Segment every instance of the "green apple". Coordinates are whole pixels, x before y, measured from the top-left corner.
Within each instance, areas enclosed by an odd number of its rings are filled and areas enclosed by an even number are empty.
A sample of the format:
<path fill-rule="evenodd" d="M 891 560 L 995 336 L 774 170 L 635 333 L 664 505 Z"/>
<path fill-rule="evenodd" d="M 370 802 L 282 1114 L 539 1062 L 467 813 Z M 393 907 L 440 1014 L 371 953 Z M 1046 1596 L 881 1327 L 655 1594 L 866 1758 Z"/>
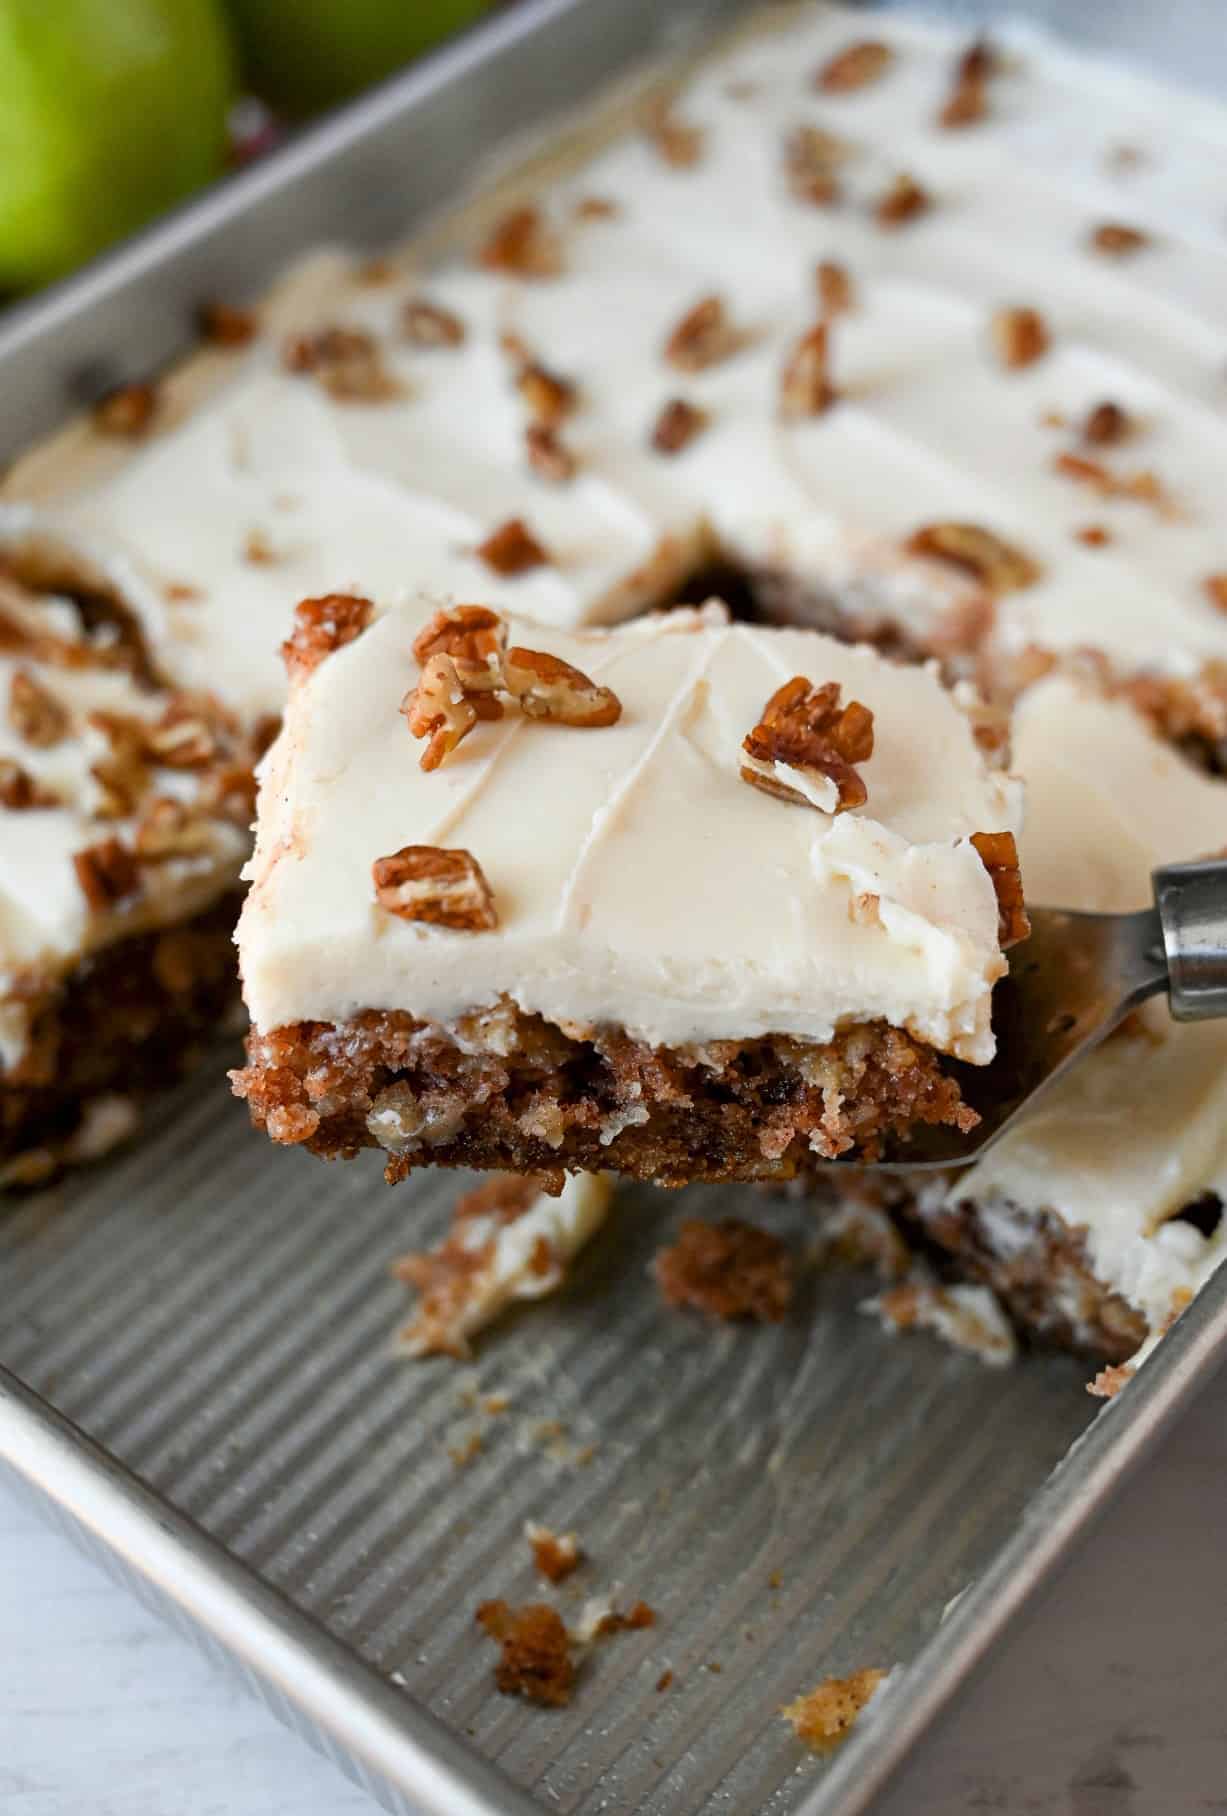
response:
<path fill-rule="evenodd" d="M 227 112 L 233 96 L 233 66 L 225 18 L 216 0 L 0 0 L 0 287 L 21 288 L 58 276 L 216 175 L 225 161 Z"/>
<path fill-rule="evenodd" d="M 405 62 L 487 11 L 491 0 L 226 0 L 243 56 L 247 81 L 260 97 L 291 116 L 302 116 L 345 99 L 402 66 Z"/>

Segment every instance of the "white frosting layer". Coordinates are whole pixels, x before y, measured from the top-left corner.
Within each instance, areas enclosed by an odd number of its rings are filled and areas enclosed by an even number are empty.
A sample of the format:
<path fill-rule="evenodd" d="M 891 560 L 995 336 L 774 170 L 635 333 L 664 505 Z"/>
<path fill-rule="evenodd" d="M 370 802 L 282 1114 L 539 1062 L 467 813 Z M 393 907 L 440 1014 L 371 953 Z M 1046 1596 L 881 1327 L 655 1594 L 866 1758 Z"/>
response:
<path fill-rule="evenodd" d="M 1227 1221 L 1207 1240 L 1188 1222 L 1164 1222 L 1207 1188 L 1227 1196 L 1227 1024 L 1176 1025 L 1162 1005 L 1148 1009 L 1142 1033 L 1116 1036 L 954 1186 L 951 1196 L 1056 1211 L 1070 1226 L 1086 1230 L 1087 1258 L 1095 1275 L 1119 1291 L 1157 1328 L 1172 1312 L 1175 1294 L 1201 1283 L 1227 1253 Z M 1031 900 L 1094 910 L 1127 910 L 1149 905 L 1151 867 L 1220 850 L 1227 825 L 1227 782 L 1206 778 L 1155 739 L 1131 707 L 1086 695 L 1067 679 L 1050 679 L 1030 690 L 1016 713 L 1015 762 L 1026 778 L 1028 813 L 1020 854 Z"/>
<path fill-rule="evenodd" d="M 624 708 L 617 726 L 584 730 L 508 716 L 479 726 L 437 772 L 423 773 L 398 705 L 420 671 L 410 648 L 423 610 L 391 609 L 354 643 L 327 658 L 294 693 L 263 779 L 257 849 L 239 935 L 246 999 L 256 1025 L 265 1030 L 302 1019 L 341 1021 L 369 1007 L 446 1021 L 503 996 L 556 1021 L 616 1025 L 657 1046 L 783 1033 L 825 1042 L 841 1024 L 880 1017 L 973 1061 L 991 1057 L 990 988 L 1001 972 L 995 891 L 968 835 L 1016 823 L 1018 785 L 986 767 L 967 719 L 929 671 L 901 667 L 812 633 L 714 625 L 707 614 L 683 612 L 638 621 L 617 631 L 566 634 L 513 624 L 511 639 L 550 651 L 614 688 Z M 875 754 L 858 768 L 869 791 L 864 809 L 833 816 L 764 794 L 739 778 L 740 743 L 779 684 L 795 674 L 838 683 L 875 713 Z M 371 863 L 409 843 L 466 848 L 478 858 L 496 898 L 498 931 L 474 934 L 404 922 L 375 905 Z M 867 891 L 879 897 L 879 913 L 853 918 L 855 899 Z"/>

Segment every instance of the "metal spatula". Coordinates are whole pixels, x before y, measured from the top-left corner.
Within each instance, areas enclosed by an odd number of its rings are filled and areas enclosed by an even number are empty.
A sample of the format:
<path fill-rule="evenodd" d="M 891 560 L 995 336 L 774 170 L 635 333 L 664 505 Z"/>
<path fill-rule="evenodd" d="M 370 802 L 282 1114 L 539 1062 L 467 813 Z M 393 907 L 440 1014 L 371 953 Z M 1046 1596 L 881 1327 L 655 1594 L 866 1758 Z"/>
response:
<path fill-rule="evenodd" d="M 894 1171 L 966 1165 L 978 1159 L 1062 1077 L 1147 998 L 1166 990 L 1172 1017 L 1183 1022 L 1227 1015 L 1227 860 L 1165 866 L 1153 874 L 1154 907 L 1132 913 L 1098 914 L 1029 907 L 1032 933 L 1011 955 L 1009 976 L 994 991 L 993 1023 L 998 1053 L 987 1067 L 953 1063 L 965 1099 L 981 1118 L 968 1135 L 948 1126 L 924 1127 L 889 1149 L 876 1167 Z"/>

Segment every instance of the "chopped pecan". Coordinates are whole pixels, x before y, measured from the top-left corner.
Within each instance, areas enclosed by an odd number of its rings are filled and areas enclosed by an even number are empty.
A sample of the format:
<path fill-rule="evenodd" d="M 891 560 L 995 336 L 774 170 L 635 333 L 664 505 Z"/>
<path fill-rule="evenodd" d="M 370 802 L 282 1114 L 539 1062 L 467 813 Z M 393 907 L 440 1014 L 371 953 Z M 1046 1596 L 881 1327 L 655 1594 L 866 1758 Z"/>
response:
<path fill-rule="evenodd" d="M 1227 572 L 1217 572 L 1208 576 L 1204 582 L 1204 589 L 1211 604 L 1222 612 L 1227 613 Z"/>
<path fill-rule="evenodd" d="M 1154 473 L 1145 469 L 1126 474 L 1115 473 L 1102 461 L 1063 451 L 1054 456 L 1053 467 L 1061 476 L 1089 487 L 1102 497 L 1127 499 L 1154 506 L 1161 514 L 1169 516 L 1180 515 L 1177 508 Z"/>
<path fill-rule="evenodd" d="M 305 678 L 326 657 L 356 639 L 368 627 L 374 612 L 373 603 L 365 597 L 347 594 L 331 594 L 300 601 L 295 610 L 291 636 L 281 645 L 281 653 L 291 680 Z"/>
<path fill-rule="evenodd" d="M 234 348 L 249 344 L 258 332 L 258 318 L 254 310 L 233 306 L 221 301 L 213 301 L 203 305 L 199 314 L 200 328 L 204 337 L 215 345 Z"/>
<path fill-rule="evenodd" d="M 1083 439 L 1090 444 L 1102 446 L 1116 445 L 1127 437 L 1131 428 L 1130 420 L 1123 408 L 1111 401 L 1103 401 L 1090 409 L 1083 422 L 1081 431 Z"/>
<path fill-rule="evenodd" d="M 527 716 L 582 727 L 604 727 L 613 725 L 621 716 L 621 703 L 613 691 L 594 682 L 580 670 L 553 655 L 520 647 L 514 647 L 507 651 L 503 665 L 503 685 Z"/>
<path fill-rule="evenodd" d="M 145 749 L 150 761 L 164 768 L 194 770 L 205 768 L 218 754 L 218 728 L 215 722 L 217 715 L 215 702 L 183 693 L 171 701 L 158 720 L 146 728 Z"/>
<path fill-rule="evenodd" d="M 118 905 L 138 891 L 141 885 L 140 871 L 134 855 L 118 838 L 110 837 L 74 854 L 73 863 L 78 883 L 91 910 L 100 913 Z"/>
<path fill-rule="evenodd" d="M 956 129 L 982 120 L 987 112 L 987 87 L 990 77 L 995 73 L 997 60 L 993 47 L 986 39 L 980 38 L 973 42 L 960 56 L 956 64 L 951 89 L 938 115 L 938 124 L 945 129 Z"/>
<path fill-rule="evenodd" d="M 555 277 L 561 269 L 561 251 L 558 239 L 537 206 L 523 205 L 512 210 L 495 223 L 478 252 L 479 263 L 488 270 L 502 271 L 529 278 L 542 279 Z"/>
<path fill-rule="evenodd" d="M 565 445 L 554 427 L 534 421 L 525 427 L 524 436 L 528 463 L 533 472 L 550 483 L 564 483 L 573 478 L 577 467 L 576 455 Z"/>
<path fill-rule="evenodd" d="M 538 361 L 527 359 L 521 364 L 515 380 L 516 387 L 534 422 L 547 427 L 555 427 L 576 407 L 577 391 L 574 382 L 553 372 Z"/>
<path fill-rule="evenodd" d="M 68 729 L 69 717 L 61 703 L 25 669 L 16 669 L 11 676 L 8 703 L 8 718 L 18 736 L 26 743 L 38 748 L 49 748 L 60 742 Z"/>
<path fill-rule="evenodd" d="M 384 366 L 379 346 L 374 336 L 365 330 L 328 325 L 316 331 L 290 335 L 283 344 L 282 357 L 285 368 L 292 373 L 310 375 L 338 402 L 377 402 L 387 400 L 399 394 L 400 386 Z"/>
<path fill-rule="evenodd" d="M 669 334 L 664 347 L 664 358 L 677 368 L 687 372 L 696 372 L 726 359 L 737 349 L 741 338 L 731 321 L 722 298 L 713 293 L 703 298 L 684 314 Z"/>
<path fill-rule="evenodd" d="M 157 389 L 152 382 L 134 382 L 112 390 L 95 405 L 93 413 L 94 424 L 101 433 L 114 436 L 135 438 L 143 435 L 151 425 L 158 403 Z"/>
<path fill-rule="evenodd" d="M 1030 922 L 1026 911 L 1015 839 L 1011 832 L 975 833 L 970 839 L 992 881 L 998 904 L 998 938 L 1001 949 L 1005 950 L 1026 939 L 1030 932 Z"/>
<path fill-rule="evenodd" d="M 588 222 L 616 218 L 621 212 L 620 204 L 610 198 L 596 195 L 585 195 L 576 200 L 573 211 L 576 219 Z"/>
<path fill-rule="evenodd" d="M 146 802 L 134 832 L 133 842 L 136 856 L 141 862 L 155 862 L 175 857 L 192 855 L 210 848 L 212 837 L 208 823 L 184 802 L 169 796 L 154 796 Z"/>
<path fill-rule="evenodd" d="M 544 547 L 531 532 L 522 518 L 509 519 L 497 527 L 475 548 L 475 555 L 498 574 L 511 577 L 548 563 L 549 557 Z"/>
<path fill-rule="evenodd" d="M 427 772 L 435 770 L 471 731 L 479 716 L 475 700 L 467 693 L 452 658 L 441 652 L 428 657 L 416 686 L 405 694 L 400 707 L 413 738 L 428 740 L 420 760 L 420 767 Z"/>
<path fill-rule="evenodd" d="M 477 1609 L 476 1619 L 490 1637 L 501 1645 L 501 1654 L 494 1679 L 502 1694 L 520 1696 L 545 1707 L 562 1707 L 570 1701 L 577 1671 L 567 1630 L 558 1611 L 540 1602 L 512 1610 L 503 1599 L 483 1602 Z"/>
<path fill-rule="evenodd" d="M 56 807 L 60 805 L 59 797 L 36 780 L 22 766 L 12 759 L 0 758 L 0 808 L 12 811 L 22 811 Z"/>
<path fill-rule="evenodd" d="M 993 343 L 1000 363 L 1010 369 L 1020 369 L 1035 362 L 1048 349 L 1049 337 L 1043 316 L 1034 308 L 1023 306 L 1001 308 L 992 315 L 990 326 Z"/>
<path fill-rule="evenodd" d="M 828 324 L 823 320 L 804 333 L 794 345 L 785 362 L 780 379 L 780 404 L 782 415 L 791 418 L 812 416 L 822 412 L 834 402 L 838 394 L 829 379 Z"/>
<path fill-rule="evenodd" d="M 849 154 L 846 142 L 826 130 L 806 123 L 789 130 L 784 141 L 784 168 L 790 192 L 797 200 L 814 205 L 825 205 L 837 201 L 839 194 L 839 167 Z"/>
<path fill-rule="evenodd" d="M 707 413 L 683 398 L 675 397 L 666 402 L 658 415 L 651 434 L 651 445 L 658 452 L 665 454 L 677 454 L 704 430 L 709 420 Z"/>
<path fill-rule="evenodd" d="M 830 681 L 816 688 L 807 678 L 798 675 L 779 688 L 765 704 L 760 722 L 742 741 L 741 779 L 782 799 L 812 806 L 819 805 L 806 790 L 779 773 L 779 765 L 798 773 L 798 782 L 809 781 L 823 797 L 822 810 L 835 813 L 862 806 L 869 796 L 866 785 L 854 765 L 871 758 L 874 745 L 873 712 L 855 700 L 842 707 L 840 683 Z"/>
<path fill-rule="evenodd" d="M 254 527 L 246 533 L 242 547 L 242 559 L 250 565 L 275 565 L 279 558 L 275 549 L 266 531 L 258 527 Z"/>
<path fill-rule="evenodd" d="M 1121 223 L 1107 222 L 1098 225 L 1091 232 L 1089 242 L 1093 250 L 1108 256 L 1119 257 L 1132 255 L 1149 244 L 1149 236 L 1140 230 Z"/>
<path fill-rule="evenodd" d="M 815 77 L 815 85 L 824 92 L 835 93 L 855 91 L 871 84 L 883 77 L 893 60 L 893 53 L 885 42 L 874 40 L 863 40 L 852 43 L 832 57 L 820 68 Z"/>
<path fill-rule="evenodd" d="M 702 157 L 705 137 L 703 129 L 683 120 L 675 113 L 673 100 L 667 97 L 653 101 L 644 111 L 643 122 L 645 134 L 662 160 L 673 168 L 690 168 L 696 165 Z"/>
<path fill-rule="evenodd" d="M 413 297 L 406 302 L 402 316 L 405 335 L 410 342 L 419 347 L 453 347 L 461 345 L 466 337 L 466 329 L 462 318 L 452 311 L 421 297 Z"/>
<path fill-rule="evenodd" d="M 1099 548 L 1108 545 L 1111 540 L 1111 533 L 1105 526 L 1098 524 L 1090 524 L 1078 528 L 1074 533 L 1076 540 L 1088 547 Z"/>
<path fill-rule="evenodd" d="M 981 526 L 965 523 L 943 522 L 922 526 L 911 535 L 904 546 L 907 553 L 942 560 L 969 573 L 990 591 L 1002 593 L 1020 590 L 1035 583 L 1041 575 L 1040 566 L 1015 545 Z"/>
<path fill-rule="evenodd" d="M 834 261 L 824 259 L 816 267 L 815 280 L 820 308 L 825 317 L 847 312 L 855 307 L 855 291 L 853 281 L 846 267 Z"/>
<path fill-rule="evenodd" d="M 458 605 L 436 611 L 414 640 L 413 655 L 423 667 L 438 653 L 451 657 L 461 686 L 469 693 L 493 690 L 501 685 L 501 668 L 507 633 L 505 622 L 497 612 L 481 605 Z"/>
<path fill-rule="evenodd" d="M 910 173 L 900 171 L 878 199 L 874 208 L 874 215 L 879 227 L 892 228 L 908 223 L 929 209 L 932 203 L 928 193 Z"/>
<path fill-rule="evenodd" d="M 493 930 L 498 924 L 492 893 L 478 861 L 466 850 L 412 845 L 374 861 L 372 874 L 377 902 L 387 911 L 405 919 L 467 931 Z"/>
<path fill-rule="evenodd" d="M 88 725 L 105 738 L 109 748 L 107 758 L 91 765 L 90 772 L 99 793 L 94 810 L 97 817 L 108 819 L 123 818 L 132 812 L 148 784 L 147 755 L 147 723 L 134 715 L 95 710 L 88 715 Z"/>

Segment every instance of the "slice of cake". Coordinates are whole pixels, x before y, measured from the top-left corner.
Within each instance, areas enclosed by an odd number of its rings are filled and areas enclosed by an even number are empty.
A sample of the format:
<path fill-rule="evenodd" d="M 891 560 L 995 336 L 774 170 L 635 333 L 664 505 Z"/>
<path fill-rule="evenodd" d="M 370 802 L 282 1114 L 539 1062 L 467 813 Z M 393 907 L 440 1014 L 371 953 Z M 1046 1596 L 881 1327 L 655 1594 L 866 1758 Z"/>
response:
<path fill-rule="evenodd" d="M 293 683 L 284 727 L 263 772 L 255 859 L 238 938 L 246 998 L 255 1028 L 236 1088 L 274 1139 L 335 1156 L 381 1146 L 394 1179 L 427 1162 L 527 1172 L 605 1167 L 655 1181 L 784 1178 L 837 1155 L 874 1155 L 924 1122 L 972 1123 L 946 1059 L 989 1060 L 992 985 L 1006 970 L 999 943 L 1026 930 L 1010 896 L 1019 786 L 987 761 L 971 717 L 930 673 L 812 633 L 730 625 L 719 607 L 642 619 L 615 632 L 549 632 L 478 607 L 373 609 L 365 599 L 306 600 L 286 649 Z"/>

